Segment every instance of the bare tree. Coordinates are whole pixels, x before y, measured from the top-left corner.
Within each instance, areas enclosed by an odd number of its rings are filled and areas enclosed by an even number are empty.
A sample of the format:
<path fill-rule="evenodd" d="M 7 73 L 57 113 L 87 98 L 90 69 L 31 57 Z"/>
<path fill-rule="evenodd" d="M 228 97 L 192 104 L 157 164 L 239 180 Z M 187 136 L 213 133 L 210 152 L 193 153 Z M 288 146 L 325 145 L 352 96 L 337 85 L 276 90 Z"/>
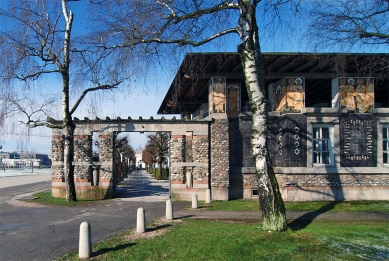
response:
<path fill-rule="evenodd" d="M 310 24 L 308 31 L 310 35 L 309 39 L 314 42 L 315 46 L 326 47 L 331 47 L 335 46 L 343 50 L 355 47 L 365 46 L 369 45 L 373 48 L 379 45 L 389 45 L 389 0 L 366 0 L 352 1 L 348 0 L 332 1 L 317 0 L 312 2 L 310 6 L 310 16 L 313 18 Z"/>
<path fill-rule="evenodd" d="M 146 147 L 147 153 L 145 153 L 145 159 L 149 161 L 150 161 L 150 157 L 153 163 L 158 163 L 159 169 L 158 175 L 158 179 L 161 179 L 162 177 L 161 173 L 162 169 L 162 163 L 165 163 L 167 159 L 168 155 L 169 147 L 168 142 L 169 138 L 168 133 L 164 132 L 158 132 L 151 134 L 147 135 L 148 141 Z M 143 153 L 142 156 L 143 158 Z"/>
<path fill-rule="evenodd" d="M 118 181 L 122 179 L 124 175 L 123 174 L 123 173 L 127 173 L 129 166 L 128 161 L 135 162 L 135 154 L 134 150 L 130 144 L 130 141 L 129 136 L 125 136 L 121 138 L 117 138 L 115 142 L 115 148 L 116 156 L 115 154 L 116 162 L 115 161 L 117 173 L 116 174 L 118 178 Z"/>
<path fill-rule="evenodd" d="M 200 47 L 221 38 L 231 40 L 234 35 L 239 39 L 238 50 L 240 54 L 249 95 L 253 122 L 251 143 L 259 186 L 259 197 L 264 229 L 278 231 L 284 231 L 287 227 L 284 204 L 279 189 L 278 183 L 270 161 L 266 140 L 267 113 L 266 102 L 266 93 L 264 83 L 264 71 L 258 32 L 257 14 L 267 12 L 273 14 L 268 20 L 270 24 L 278 17 L 278 8 L 291 1 L 275 0 L 221 0 L 217 1 L 189 0 L 178 1 L 170 0 L 140 1 L 101 1 L 95 19 L 106 21 L 106 26 L 102 34 L 106 36 L 102 45 L 106 48 L 124 48 L 137 49 L 141 52 L 152 54 L 161 54 L 168 49 L 167 45 L 176 49 L 183 46 Z"/>
<path fill-rule="evenodd" d="M 118 87 L 121 82 L 128 77 L 128 70 L 123 65 L 129 66 L 128 53 L 121 52 L 119 60 L 116 51 L 98 47 L 86 38 L 86 32 L 90 33 L 96 27 L 85 27 L 80 20 L 77 27 L 74 22 L 75 15 L 71 10 L 73 0 L 47 0 L 21 1 L 9 1 L 8 6 L 2 3 L 0 14 L 2 21 L 0 36 L 1 53 L 6 59 L 0 66 L 0 82 L 7 90 L 2 90 L 3 104 L 0 109 L 2 113 L 0 117 L 9 114 L 9 110 L 19 109 L 26 117 L 24 124 L 30 127 L 44 126 L 54 129 L 62 129 L 64 134 L 64 167 L 66 187 L 66 201 L 77 201 L 74 183 L 74 168 L 72 164 L 74 151 L 74 132 L 75 126 L 71 117 L 87 94 L 102 90 L 112 90 Z M 29 110 L 23 104 L 17 93 L 12 93 L 13 88 L 20 87 L 22 93 L 32 93 L 47 86 L 48 82 L 54 82 L 52 89 L 59 90 L 57 96 L 62 97 L 62 124 L 56 124 L 41 116 L 47 116 L 46 105 L 51 104 L 52 99 L 44 100 L 43 105 Z M 75 100 L 70 94 L 74 94 Z"/>

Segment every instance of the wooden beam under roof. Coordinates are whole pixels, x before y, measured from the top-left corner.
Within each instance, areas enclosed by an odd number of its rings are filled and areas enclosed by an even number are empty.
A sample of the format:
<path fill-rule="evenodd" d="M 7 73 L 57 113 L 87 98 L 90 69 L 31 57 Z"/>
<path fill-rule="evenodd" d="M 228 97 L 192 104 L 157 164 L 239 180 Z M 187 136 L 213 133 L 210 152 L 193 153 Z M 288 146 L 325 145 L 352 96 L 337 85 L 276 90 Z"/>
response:
<path fill-rule="evenodd" d="M 296 61 L 302 56 L 297 56 L 295 57 L 285 65 L 282 67 L 276 72 L 280 73 L 284 72 L 283 71 L 287 69 L 295 63 L 296 63 Z"/>

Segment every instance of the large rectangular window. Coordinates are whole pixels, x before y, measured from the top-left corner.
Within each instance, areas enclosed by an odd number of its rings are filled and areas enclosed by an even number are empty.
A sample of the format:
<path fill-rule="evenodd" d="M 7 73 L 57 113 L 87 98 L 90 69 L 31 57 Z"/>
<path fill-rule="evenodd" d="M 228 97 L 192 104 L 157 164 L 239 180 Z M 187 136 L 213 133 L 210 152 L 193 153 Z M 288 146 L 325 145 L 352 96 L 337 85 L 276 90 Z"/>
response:
<path fill-rule="evenodd" d="M 313 126 L 312 140 L 313 152 L 313 163 L 316 164 L 333 164 L 333 160 L 332 157 L 333 153 L 331 143 L 331 127 L 329 126 Z"/>
<path fill-rule="evenodd" d="M 383 129 L 383 162 L 384 163 L 388 164 L 389 162 L 389 126 L 385 126 Z"/>

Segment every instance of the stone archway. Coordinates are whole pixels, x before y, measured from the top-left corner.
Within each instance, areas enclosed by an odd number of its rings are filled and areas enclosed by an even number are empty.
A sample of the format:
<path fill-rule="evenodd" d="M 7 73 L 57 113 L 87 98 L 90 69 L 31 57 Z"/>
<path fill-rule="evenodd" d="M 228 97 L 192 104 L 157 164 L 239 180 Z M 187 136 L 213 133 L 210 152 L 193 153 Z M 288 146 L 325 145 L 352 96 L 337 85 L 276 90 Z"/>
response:
<path fill-rule="evenodd" d="M 79 198 L 113 198 L 115 194 L 114 155 L 114 143 L 115 133 L 124 132 L 170 132 L 170 175 L 173 193 L 182 199 L 190 199 L 193 193 L 198 193 L 200 197 L 205 197 L 205 192 L 208 188 L 212 189 L 213 199 L 228 200 L 228 134 L 226 138 L 228 126 L 227 119 L 215 120 L 215 119 L 196 121 L 198 120 L 167 120 L 163 118 L 159 120 L 153 119 L 145 120 L 141 118 L 134 120 L 130 118 L 124 120 L 119 118 L 114 120 L 108 118 L 104 120 L 90 120 L 86 118 L 82 120 L 74 119 L 76 127 L 74 137 L 75 151 L 74 155 L 75 177 L 76 192 Z M 53 130 L 52 135 L 52 197 L 65 197 L 65 184 L 63 168 L 63 140 L 64 136 L 61 130 Z M 99 132 L 100 148 L 99 162 L 92 162 L 92 136 L 93 132 Z M 93 169 L 99 169 L 99 177 L 96 185 L 93 181 Z M 211 140 L 211 133 L 215 134 Z"/>

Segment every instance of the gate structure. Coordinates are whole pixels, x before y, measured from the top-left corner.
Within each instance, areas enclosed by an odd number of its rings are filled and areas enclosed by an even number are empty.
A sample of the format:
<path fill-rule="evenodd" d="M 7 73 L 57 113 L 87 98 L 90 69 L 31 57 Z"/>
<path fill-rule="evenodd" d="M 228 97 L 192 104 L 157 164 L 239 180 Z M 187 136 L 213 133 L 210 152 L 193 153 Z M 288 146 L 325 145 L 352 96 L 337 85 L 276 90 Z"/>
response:
<path fill-rule="evenodd" d="M 178 120 L 174 118 L 170 120 L 150 118 L 146 120 L 141 117 L 136 120 L 130 118 L 126 119 L 99 119 L 91 120 L 87 118 L 83 120 L 74 119 L 75 128 L 74 137 L 74 158 L 73 165 L 75 166 L 74 175 L 77 198 L 92 198 L 99 199 L 115 197 L 116 183 L 116 177 L 114 167 L 114 143 L 117 134 L 121 132 L 170 132 L 170 174 L 172 193 L 176 196 L 183 199 L 190 199 L 193 192 L 197 193 L 200 198 L 205 198 L 206 189 L 211 189 L 213 199 L 228 200 L 229 169 L 228 140 L 226 136 L 228 128 L 228 122 L 226 117 L 221 116 L 220 119 L 188 120 Z M 52 133 L 52 197 L 65 197 L 64 154 L 64 136 L 61 130 L 54 129 Z M 99 161 L 92 161 L 92 133 L 98 133 L 99 139 Z"/>

